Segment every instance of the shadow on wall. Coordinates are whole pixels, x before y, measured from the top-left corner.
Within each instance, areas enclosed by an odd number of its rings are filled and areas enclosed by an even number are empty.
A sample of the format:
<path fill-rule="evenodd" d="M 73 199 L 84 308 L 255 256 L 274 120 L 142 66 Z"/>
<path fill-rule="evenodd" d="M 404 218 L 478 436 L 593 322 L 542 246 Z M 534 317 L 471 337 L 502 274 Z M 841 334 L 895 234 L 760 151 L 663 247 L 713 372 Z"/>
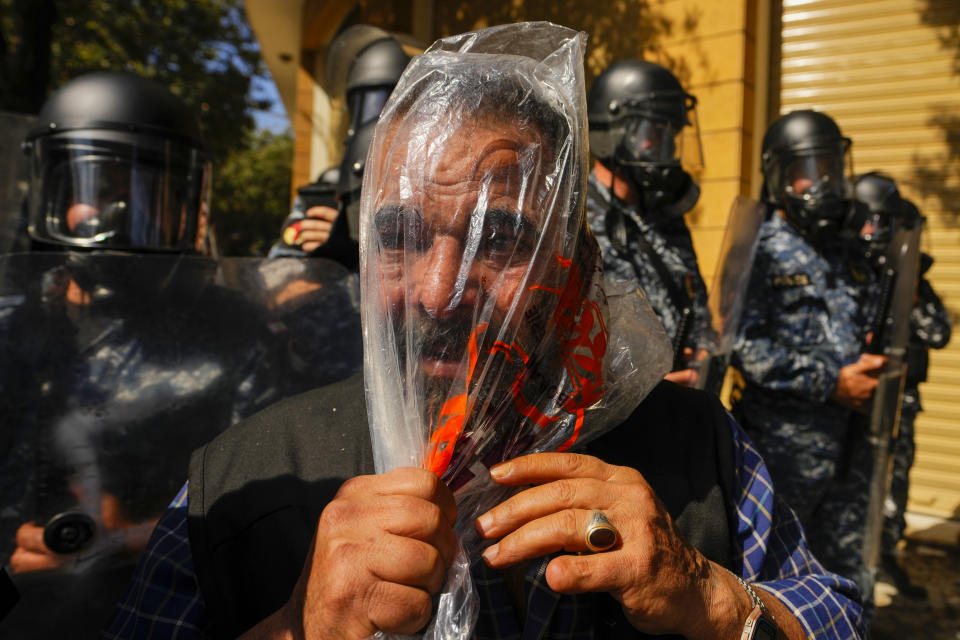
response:
<path fill-rule="evenodd" d="M 491 9 L 490 3 L 473 0 L 436 4 L 435 33 L 439 37 L 494 25 L 520 21 L 546 20 L 586 32 L 589 36 L 585 63 L 587 86 L 611 63 L 625 58 L 647 58 L 669 67 L 684 86 L 688 85 L 696 66 L 700 76 L 708 69 L 709 63 L 705 54 L 695 41 L 684 47 L 686 55 L 682 58 L 663 50 L 663 43 L 668 40 L 685 39 L 695 37 L 701 14 L 697 11 L 688 11 L 682 21 L 675 21 L 653 7 L 651 2 L 640 0 L 603 3 L 590 3 L 579 0 L 534 0 L 503 2 Z"/>
<path fill-rule="evenodd" d="M 955 91 L 953 100 L 931 106 L 931 115 L 927 122 L 928 126 L 941 131 L 945 146 L 945 155 L 917 153 L 913 155 L 912 186 L 927 200 L 934 199 L 950 224 L 960 225 L 960 99 Z M 934 30 L 942 49 L 953 51 L 953 76 L 960 79 L 960 5 L 954 0 L 924 0 L 921 16 L 922 23 Z"/>
<path fill-rule="evenodd" d="M 912 186 L 922 194 L 925 200 L 932 198 L 936 200 L 945 217 L 951 224 L 960 225 L 960 103 L 955 107 L 938 107 L 927 121 L 927 125 L 943 132 L 945 147 L 945 155 L 934 155 L 918 153 L 913 154 Z"/>
<path fill-rule="evenodd" d="M 938 38 L 943 48 L 954 50 L 954 72 L 960 76 L 960 6 L 953 0 L 925 0 L 920 20 L 929 27 L 936 29 Z"/>

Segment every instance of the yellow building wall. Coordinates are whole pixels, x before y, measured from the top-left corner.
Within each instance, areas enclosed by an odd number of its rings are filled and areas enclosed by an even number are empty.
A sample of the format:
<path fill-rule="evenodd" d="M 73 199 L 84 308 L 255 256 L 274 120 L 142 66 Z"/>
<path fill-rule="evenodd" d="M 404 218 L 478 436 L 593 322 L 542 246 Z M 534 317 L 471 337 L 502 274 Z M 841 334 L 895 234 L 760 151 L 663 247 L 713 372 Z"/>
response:
<path fill-rule="evenodd" d="M 780 112 L 809 107 L 828 112 L 853 141 L 854 168 L 859 173 L 879 169 L 895 177 L 903 194 L 914 201 L 928 218 L 924 249 L 937 260 L 928 276 L 955 319 L 960 306 L 960 39 L 956 33 L 960 18 L 960 3 L 955 0 L 783 0 Z M 920 387 L 924 410 L 916 424 L 917 457 L 911 476 L 910 511 L 921 515 L 958 519 L 960 510 L 960 340 L 953 340 L 946 349 L 932 352 L 928 382 Z"/>

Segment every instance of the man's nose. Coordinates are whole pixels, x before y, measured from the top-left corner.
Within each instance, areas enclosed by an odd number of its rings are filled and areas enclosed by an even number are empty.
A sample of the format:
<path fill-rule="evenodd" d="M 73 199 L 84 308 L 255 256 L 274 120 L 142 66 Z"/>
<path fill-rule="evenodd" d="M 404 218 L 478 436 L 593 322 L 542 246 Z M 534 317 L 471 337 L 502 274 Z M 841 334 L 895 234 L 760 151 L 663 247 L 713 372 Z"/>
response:
<path fill-rule="evenodd" d="M 465 299 L 469 283 L 470 264 L 462 265 L 464 256 L 460 240 L 450 236 L 442 235 L 436 238 L 424 257 L 422 270 L 417 293 L 418 302 L 427 315 L 434 318 L 440 318 L 451 314 L 461 305 L 470 301 Z"/>
<path fill-rule="evenodd" d="M 798 194 L 798 195 L 802 194 L 814 184 L 814 181 L 808 178 L 796 178 L 793 183 L 794 193 Z"/>

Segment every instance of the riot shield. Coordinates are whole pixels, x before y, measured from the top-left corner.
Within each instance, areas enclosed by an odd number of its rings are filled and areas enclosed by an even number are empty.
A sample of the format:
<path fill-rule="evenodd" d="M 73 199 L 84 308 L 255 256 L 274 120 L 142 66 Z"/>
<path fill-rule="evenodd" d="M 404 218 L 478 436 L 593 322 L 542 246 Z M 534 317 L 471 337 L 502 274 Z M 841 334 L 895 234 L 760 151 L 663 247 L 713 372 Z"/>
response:
<path fill-rule="evenodd" d="M 764 218 L 764 207 L 756 201 L 739 195 L 732 205 L 720 250 L 712 286 L 709 293 L 708 302 L 715 339 L 713 347 L 700 364 L 700 372 L 696 387 L 716 395 L 720 394 L 736 337 L 750 275 L 756 251 L 760 228 Z"/>
<path fill-rule="evenodd" d="M 18 227 L 22 219 L 21 208 L 28 187 L 29 169 L 26 157 L 20 150 L 20 145 L 36 119 L 35 116 L 0 111 L 0 255 L 10 252 L 19 234 L 24 231 Z"/>
<path fill-rule="evenodd" d="M 896 234 L 891 242 L 886 263 L 890 267 L 881 277 L 881 297 L 869 351 L 884 354 L 888 357 L 888 364 L 880 376 L 873 396 L 867 436 L 873 459 L 870 481 L 870 497 L 867 510 L 862 556 L 865 568 L 872 573 L 878 563 L 884 514 L 883 507 L 890 484 L 892 464 L 891 444 L 898 428 L 907 363 L 906 358 L 910 335 L 909 319 L 916 293 L 920 268 L 922 222 L 912 229 L 902 230 Z"/>
<path fill-rule="evenodd" d="M 186 478 L 189 453 L 232 423 L 284 397 L 349 376 L 362 366 L 357 278 L 332 261 L 306 258 L 213 260 L 204 257 L 35 253 L 3 256 L 0 284 L 0 479 L 0 546 L 22 599 L 1 627 L 12 637 L 60 637 L 67 628 L 73 637 L 96 637 L 119 598 L 158 518 Z"/>

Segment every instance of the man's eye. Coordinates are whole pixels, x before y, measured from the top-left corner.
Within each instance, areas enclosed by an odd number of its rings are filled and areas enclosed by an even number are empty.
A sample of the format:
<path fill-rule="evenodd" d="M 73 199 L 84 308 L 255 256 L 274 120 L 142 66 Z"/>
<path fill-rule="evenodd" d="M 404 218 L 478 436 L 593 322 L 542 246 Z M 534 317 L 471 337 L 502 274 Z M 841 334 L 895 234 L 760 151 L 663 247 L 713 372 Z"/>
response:
<path fill-rule="evenodd" d="M 498 225 L 484 229 L 481 245 L 481 252 L 484 258 L 501 264 L 526 259 L 528 252 L 525 248 L 527 244 L 525 234 L 516 232 L 511 228 Z"/>
<path fill-rule="evenodd" d="M 400 209 L 383 211 L 377 214 L 377 231 L 381 249 L 385 251 L 422 251 L 429 247 L 430 241 L 429 235 L 421 217 L 418 213 Z"/>
<path fill-rule="evenodd" d="M 380 245 L 383 250 L 402 250 L 404 247 L 404 236 L 402 227 L 397 225 L 389 229 L 380 229 L 379 236 Z"/>

